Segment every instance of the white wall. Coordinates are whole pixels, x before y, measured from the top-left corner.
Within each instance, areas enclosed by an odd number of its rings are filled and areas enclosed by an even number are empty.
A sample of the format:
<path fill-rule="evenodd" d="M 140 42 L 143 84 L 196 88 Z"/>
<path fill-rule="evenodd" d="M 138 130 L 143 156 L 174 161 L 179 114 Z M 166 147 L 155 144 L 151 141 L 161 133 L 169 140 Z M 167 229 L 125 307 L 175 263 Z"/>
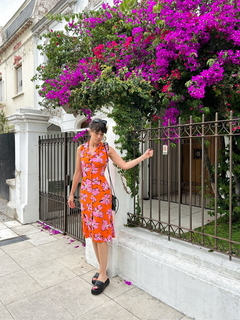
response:
<path fill-rule="evenodd" d="M 188 316 L 197 320 L 236 320 L 240 319 L 240 263 L 239 259 L 233 259 L 233 261 L 229 261 L 227 256 L 216 253 L 209 253 L 207 249 L 203 248 L 174 239 L 168 241 L 166 236 L 159 235 L 143 229 L 137 228 L 126 228 L 122 227 L 119 234 L 117 259 L 115 254 L 117 274 L 157 298 Z"/>
<path fill-rule="evenodd" d="M 178 240 L 174 239 L 168 240 L 166 236 L 161 235 L 139 228 L 129 228 L 122 226 L 118 228 L 118 236 L 113 242 L 109 244 L 109 254 L 108 273 L 110 277 L 119 276 L 170 306 L 190 317 L 196 320 L 240 320 L 240 259 L 235 259 L 229 261 L 227 256 L 219 253 L 209 253 L 207 249 Z M 87 262 L 97 267 L 97 262 L 94 255 L 91 240 L 87 239 L 86 254 Z"/>

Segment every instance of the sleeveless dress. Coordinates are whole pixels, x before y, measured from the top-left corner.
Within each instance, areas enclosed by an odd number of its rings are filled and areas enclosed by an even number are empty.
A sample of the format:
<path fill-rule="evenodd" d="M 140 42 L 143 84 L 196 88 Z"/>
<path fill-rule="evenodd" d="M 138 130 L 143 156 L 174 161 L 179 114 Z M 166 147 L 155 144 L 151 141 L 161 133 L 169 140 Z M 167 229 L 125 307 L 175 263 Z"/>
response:
<path fill-rule="evenodd" d="M 93 241 L 98 242 L 111 241 L 115 236 L 112 211 L 112 196 L 109 184 L 104 175 L 108 160 L 108 156 L 106 147 L 101 141 L 93 155 L 89 151 L 89 141 L 80 146 L 80 153 L 82 173 L 83 174 L 80 192 L 80 197 L 83 233 L 86 238 L 92 238 Z"/>

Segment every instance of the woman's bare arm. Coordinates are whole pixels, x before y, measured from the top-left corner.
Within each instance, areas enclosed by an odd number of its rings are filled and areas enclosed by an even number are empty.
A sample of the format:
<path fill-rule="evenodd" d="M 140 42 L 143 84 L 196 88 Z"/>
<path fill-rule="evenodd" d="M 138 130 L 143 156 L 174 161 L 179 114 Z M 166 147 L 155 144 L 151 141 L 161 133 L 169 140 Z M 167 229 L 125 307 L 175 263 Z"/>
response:
<path fill-rule="evenodd" d="M 133 160 L 127 162 L 122 159 L 116 152 L 112 147 L 109 147 L 109 156 L 114 163 L 119 167 L 124 170 L 127 170 L 132 168 L 137 165 L 141 162 L 153 156 L 153 150 L 151 149 L 149 149 L 143 154 L 139 157 Z"/>

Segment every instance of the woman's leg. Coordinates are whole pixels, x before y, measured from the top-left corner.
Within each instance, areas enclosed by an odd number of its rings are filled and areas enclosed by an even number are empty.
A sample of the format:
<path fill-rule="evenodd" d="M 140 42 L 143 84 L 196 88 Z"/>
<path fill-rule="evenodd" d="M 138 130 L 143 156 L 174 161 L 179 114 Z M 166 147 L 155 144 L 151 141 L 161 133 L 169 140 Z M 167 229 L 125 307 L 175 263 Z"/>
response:
<path fill-rule="evenodd" d="M 92 239 L 92 244 L 94 249 L 95 255 L 97 259 L 99 265 L 100 267 L 100 263 L 98 249 L 98 243 L 93 241 Z M 97 275 L 97 272 L 92 279 L 92 281 L 96 281 L 97 280 L 99 275 Z M 99 274 L 99 269 L 98 272 Z"/>
<path fill-rule="evenodd" d="M 100 265 L 99 255 L 98 250 L 98 243 L 93 241 L 92 239 L 92 243 L 96 257 L 99 264 Z"/>
<path fill-rule="evenodd" d="M 99 275 L 98 280 L 104 282 L 107 280 L 107 272 L 108 254 L 108 243 L 106 242 L 100 242 L 102 243 L 95 243 L 94 246 L 96 245 L 97 252 L 99 261 Z"/>

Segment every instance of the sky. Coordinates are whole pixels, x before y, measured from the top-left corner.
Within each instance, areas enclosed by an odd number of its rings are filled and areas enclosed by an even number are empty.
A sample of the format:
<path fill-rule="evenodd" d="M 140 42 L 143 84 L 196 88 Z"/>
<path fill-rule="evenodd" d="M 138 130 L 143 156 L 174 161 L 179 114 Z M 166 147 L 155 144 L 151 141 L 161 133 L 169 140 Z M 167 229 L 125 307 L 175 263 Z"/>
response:
<path fill-rule="evenodd" d="M 4 26 L 8 21 L 15 13 L 18 9 L 24 2 L 26 0 L 0 0 L 0 26 Z"/>

